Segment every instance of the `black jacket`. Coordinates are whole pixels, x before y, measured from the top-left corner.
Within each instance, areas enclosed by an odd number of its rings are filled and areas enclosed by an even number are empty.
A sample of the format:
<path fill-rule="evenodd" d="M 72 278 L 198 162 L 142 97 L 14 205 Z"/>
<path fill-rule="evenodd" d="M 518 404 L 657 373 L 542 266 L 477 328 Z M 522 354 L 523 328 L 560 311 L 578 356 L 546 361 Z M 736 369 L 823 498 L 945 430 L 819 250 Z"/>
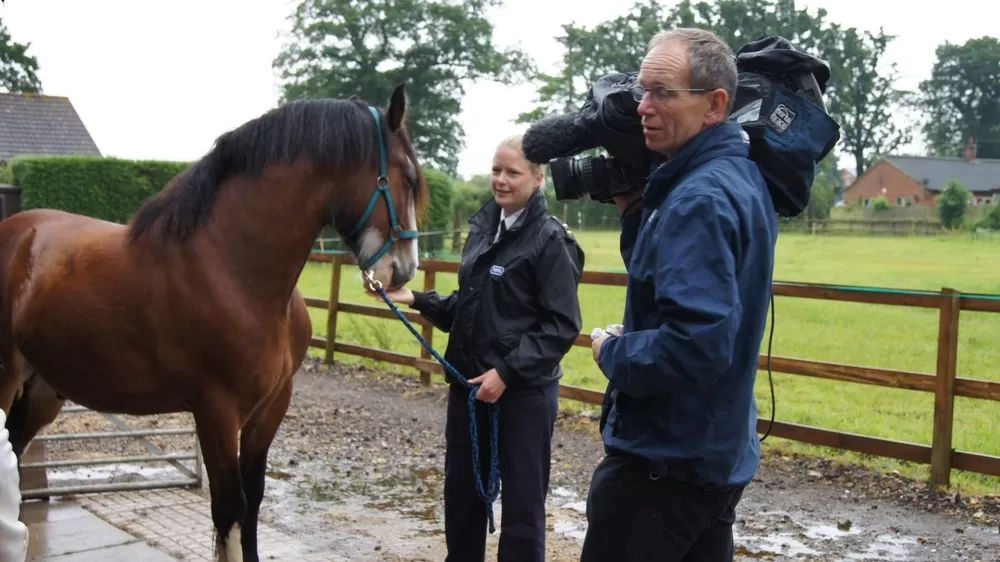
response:
<path fill-rule="evenodd" d="M 500 207 L 491 199 L 469 220 L 470 226 L 458 275 L 458 290 L 444 298 L 434 291 L 414 292 L 414 308 L 439 329 L 450 334 L 444 357 L 467 379 L 473 379 L 495 367 L 507 386 L 539 386 L 562 378 L 560 362 L 582 329 L 582 317 L 577 291 L 584 265 L 584 253 L 565 225 L 547 214 L 547 202 L 543 193 L 538 191 L 515 222 L 494 245 L 493 239 L 499 225 Z M 448 382 L 457 384 L 449 375 Z"/>

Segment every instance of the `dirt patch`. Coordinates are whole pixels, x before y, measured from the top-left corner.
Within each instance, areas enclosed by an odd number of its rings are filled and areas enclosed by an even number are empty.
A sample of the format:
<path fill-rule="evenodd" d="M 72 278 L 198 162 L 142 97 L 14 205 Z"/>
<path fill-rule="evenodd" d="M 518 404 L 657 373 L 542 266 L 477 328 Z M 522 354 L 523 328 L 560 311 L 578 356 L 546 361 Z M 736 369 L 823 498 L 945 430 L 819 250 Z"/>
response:
<path fill-rule="evenodd" d="M 272 448 L 262 520 L 309 545 L 313 551 L 376 562 L 441 560 L 445 556 L 441 499 L 446 395 L 442 386 L 423 387 L 414 379 L 340 364 L 329 368 L 310 359 L 297 377 L 293 404 Z M 1000 499 L 938 494 L 923 484 L 893 475 L 808 457 L 767 455 L 756 480 L 748 489 L 737 513 L 737 561 L 766 560 L 992 561 L 1000 559 Z M 548 501 L 548 559 L 555 562 L 577 561 L 586 527 L 584 506 L 591 473 L 603 454 L 594 418 L 574 412 L 560 413 L 553 450 L 551 492 Z M 97 414 L 66 414 L 51 431 L 94 430 L 105 425 Z M 191 427 L 189 415 L 126 418 L 133 427 Z M 122 446 L 90 442 L 82 448 L 60 443 L 60 454 L 122 454 Z M 499 531 L 488 538 L 488 558 L 495 559 Z M 160 445 L 173 451 L 190 447 L 161 437 Z M 499 528 L 503 519 L 500 501 L 494 505 Z"/>

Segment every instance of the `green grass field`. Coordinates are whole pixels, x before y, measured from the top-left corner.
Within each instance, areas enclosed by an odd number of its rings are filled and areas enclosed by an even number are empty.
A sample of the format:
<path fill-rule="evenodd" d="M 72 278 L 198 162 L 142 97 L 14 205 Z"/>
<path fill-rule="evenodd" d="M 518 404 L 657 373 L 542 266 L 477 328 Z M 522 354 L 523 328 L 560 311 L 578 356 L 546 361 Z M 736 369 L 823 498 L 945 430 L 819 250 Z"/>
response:
<path fill-rule="evenodd" d="M 969 235 L 899 238 L 835 237 L 780 234 L 775 269 L 775 280 L 937 290 L 948 286 L 964 292 L 1000 294 L 1000 238 L 973 238 Z M 938 320 L 936 310 L 776 297 L 773 355 L 935 373 Z M 778 420 L 904 441 L 931 443 L 933 394 L 774 373 Z M 1000 380 L 1000 346 L 995 345 L 1000 331 L 1000 314 L 961 312 L 958 377 Z M 960 450 L 1000 455 L 1000 403 L 957 398 L 953 446 Z M 418 355 L 421 346 L 398 321 L 343 314 L 338 319 L 338 340 Z M 580 285 L 585 330 L 621 321 L 624 288 Z M 929 467 L 808 446 L 770 437 L 765 447 L 818 454 L 926 479 Z M 623 270 L 615 231 L 575 233 L 587 253 L 587 270 Z M 564 360 L 565 383 L 604 391 L 606 380 L 594 364 L 589 348 L 574 348 Z M 330 265 L 309 263 L 298 282 L 304 295 L 327 298 L 329 294 Z M 340 291 L 341 301 L 383 305 L 379 299 L 364 295 L 356 267 L 345 268 Z M 1000 480 L 956 471 L 951 481 L 968 493 L 1000 493 Z M 770 418 L 771 404 L 766 371 L 759 372 L 757 390 L 761 418 Z M 314 334 L 325 335 L 326 311 L 311 309 Z M 446 293 L 456 288 L 454 274 L 437 274 L 438 292 Z M 433 345 L 443 354 L 448 335 L 435 330 Z M 378 367 L 414 376 L 412 369 L 382 364 Z M 367 361 L 338 354 L 337 359 L 346 362 Z M 422 273 L 410 286 L 422 288 Z M 584 407 L 564 400 L 562 407 Z M 766 354 L 767 333 L 761 351 Z"/>

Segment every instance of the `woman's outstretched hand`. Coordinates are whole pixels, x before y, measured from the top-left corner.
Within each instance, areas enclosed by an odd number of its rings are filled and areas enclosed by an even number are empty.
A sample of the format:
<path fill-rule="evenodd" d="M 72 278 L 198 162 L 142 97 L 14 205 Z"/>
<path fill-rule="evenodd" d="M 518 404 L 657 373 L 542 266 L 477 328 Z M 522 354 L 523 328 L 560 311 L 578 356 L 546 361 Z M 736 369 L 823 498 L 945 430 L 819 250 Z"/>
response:
<path fill-rule="evenodd" d="M 386 291 L 387 296 L 395 303 L 399 304 L 410 305 L 414 304 L 414 297 L 413 292 L 409 289 L 404 287 L 402 288 L 390 291 Z M 368 294 L 377 298 L 381 301 L 381 296 L 376 292 L 366 288 Z"/>

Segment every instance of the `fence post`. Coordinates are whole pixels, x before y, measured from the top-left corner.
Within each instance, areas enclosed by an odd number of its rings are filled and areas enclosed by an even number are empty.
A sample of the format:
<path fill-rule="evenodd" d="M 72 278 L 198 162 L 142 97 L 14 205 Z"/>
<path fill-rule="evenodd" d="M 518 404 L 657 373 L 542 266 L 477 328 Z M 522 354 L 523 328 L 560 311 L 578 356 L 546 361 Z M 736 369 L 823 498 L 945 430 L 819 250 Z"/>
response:
<path fill-rule="evenodd" d="M 331 262 L 332 270 L 328 309 L 326 336 L 325 356 L 324 363 L 328 365 L 333 364 L 337 329 L 337 321 L 339 297 L 339 290 L 341 282 L 341 275 L 342 263 L 339 255 L 334 255 Z"/>
<path fill-rule="evenodd" d="M 433 261 L 429 261 L 425 263 L 423 290 L 426 292 L 435 288 L 436 278 L 436 272 Z M 433 347 L 433 327 L 425 324 L 422 328 L 422 337 Z M 421 383 L 426 386 L 429 386 L 431 382 L 431 372 L 420 370 L 420 377 Z M 420 344 L 420 356 L 424 359 L 431 359 L 431 354 Z"/>
<path fill-rule="evenodd" d="M 957 370 L 958 336 L 960 309 L 960 293 L 952 288 L 942 288 L 941 295 L 934 410 L 930 481 L 933 487 L 949 487 L 953 448 L 954 388 Z"/>

